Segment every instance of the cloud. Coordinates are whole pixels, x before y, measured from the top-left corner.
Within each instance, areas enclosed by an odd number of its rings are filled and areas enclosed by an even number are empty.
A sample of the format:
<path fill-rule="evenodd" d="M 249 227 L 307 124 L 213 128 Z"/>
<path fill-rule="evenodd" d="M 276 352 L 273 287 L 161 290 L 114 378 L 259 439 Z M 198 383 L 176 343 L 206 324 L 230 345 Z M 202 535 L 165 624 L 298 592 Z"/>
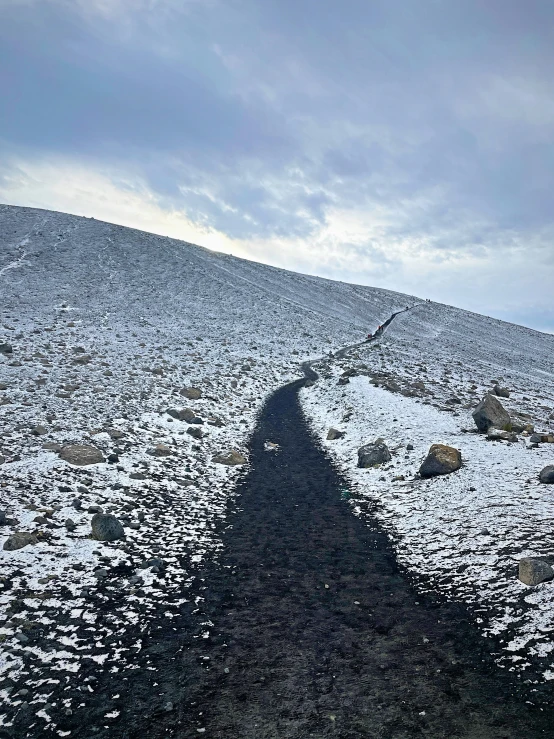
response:
<path fill-rule="evenodd" d="M 332 1 L 254 0 L 136 0 L 1 2 L 3 22 L 0 28 L 0 66 L 5 93 L 0 100 L 0 161 L 11 180 L 3 189 L 12 202 L 62 208 L 143 226 L 140 215 L 143 205 L 156 228 L 203 234 L 253 258 L 304 271 L 422 293 L 484 311 L 515 310 L 511 295 L 538 314 L 550 299 L 552 236 L 551 195 L 554 185 L 552 46 L 548 31 L 553 9 L 541 0 L 524 9 L 517 0 L 456 4 L 422 0 Z M 80 183 L 71 197 L 49 179 L 69 177 Z M 102 203 L 101 192 L 108 180 L 113 200 L 121 195 L 121 206 Z"/>

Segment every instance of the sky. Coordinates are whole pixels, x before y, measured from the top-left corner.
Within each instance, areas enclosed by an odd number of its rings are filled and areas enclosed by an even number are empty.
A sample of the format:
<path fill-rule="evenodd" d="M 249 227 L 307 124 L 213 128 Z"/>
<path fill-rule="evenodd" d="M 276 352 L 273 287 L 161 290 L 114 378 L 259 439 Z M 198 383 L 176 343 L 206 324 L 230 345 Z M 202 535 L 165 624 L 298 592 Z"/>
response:
<path fill-rule="evenodd" d="M 0 202 L 65 211 L 160 233 L 261 262 L 334 279 L 389 288 L 554 332 L 554 74 L 554 6 L 550 0 L 239 0 L 0 0 Z"/>

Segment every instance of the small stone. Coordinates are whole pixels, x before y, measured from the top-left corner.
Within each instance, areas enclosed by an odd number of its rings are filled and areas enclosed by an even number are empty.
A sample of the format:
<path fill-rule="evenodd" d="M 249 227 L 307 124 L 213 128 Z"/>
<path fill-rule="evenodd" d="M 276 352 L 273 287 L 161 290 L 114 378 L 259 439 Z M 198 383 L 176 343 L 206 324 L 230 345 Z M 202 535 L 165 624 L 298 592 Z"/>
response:
<path fill-rule="evenodd" d="M 91 522 L 92 532 L 92 537 L 97 540 L 102 541 L 113 541 L 118 539 L 125 538 L 124 529 L 120 521 L 114 516 L 110 514 L 96 513 L 93 517 Z"/>
<path fill-rule="evenodd" d="M 3 354 L 9 354 L 13 353 L 13 346 L 8 343 L 0 343 L 0 353 Z"/>
<path fill-rule="evenodd" d="M 173 453 L 170 447 L 164 444 L 157 444 L 146 452 L 152 456 L 163 457 L 169 456 Z"/>
<path fill-rule="evenodd" d="M 45 427 L 41 425 L 36 425 L 32 430 L 32 434 L 36 436 L 38 436 L 43 435 L 48 433 L 48 431 Z"/>
<path fill-rule="evenodd" d="M 97 568 L 93 573 L 94 577 L 99 578 L 97 579 L 102 579 L 108 576 L 109 572 L 106 568 Z"/>
<path fill-rule="evenodd" d="M 147 476 L 144 473 L 140 472 L 132 472 L 134 473 L 130 473 L 129 478 L 135 480 L 145 480 Z"/>
<path fill-rule="evenodd" d="M 527 585 L 532 586 L 536 585 L 544 581 L 554 578 L 554 570 L 546 561 L 539 558 L 529 557 L 525 557 L 519 561 L 519 569 L 518 576 L 520 581 Z"/>
<path fill-rule="evenodd" d="M 82 508 L 82 503 L 81 499 L 77 498 L 74 498 L 71 504 L 76 510 L 78 510 Z"/>
<path fill-rule="evenodd" d="M 228 452 L 221 454 L 215 455 L 212 461 L 218 464 L 231 465 L 241 465 L 246 463 L 246 458 L 235 450 L 229 450 Z"/>
<path fill-rule="evenodd" d="M 200 389 L 192 387 L 188 387 L 180 390 L 180 394 L 190 400 L 198 400 L 203 395 Z"/>
<path fill-rule="evenodd" d="M 72 532 L 76 529 L 76 524 L 71 518 L 67 518 L 65 522 L 65 526 L 68 531 L 68 532 Z"/>
<path fill-rule="evenodd" d="M 539 477 L 540 482 L 548 484 L 554 484 L 554 465 L 548 465 L 541 470 Z"/>
<path fill-rule="evenodd" d="M 345 434 L 345 432 L 338 430 L 334 428 L 330 428 L 327 435 L 326 439 L 330 441 L 333 440 L 337 440 L 343 438 Z"/>
<path fill-rule="evenodd" d="M 85 466 L 104 462 L 103 456 L 100 450 L 90 445 L 69 445 L 62 448 L 59 455 L 61 459 L 75 466 Z"/>
<path fill-rule="evenodd" d="M 163 559 L 154 557 L 146 560 L 141 563 L 140 566 L 141 569 L 145 569 L 153 567 L 157 567 L 160 571 L 165 568 L 165 563 Z"/>
<path fill-rule="evenodd" d="M 3 550 L 8 551 L 14 551 L 22 548 L 30 544 L 35 544 L 37 541 L 37 536 L 35 533 L 27 532 L 16 532 L 8 537 L 3 546 Z"/>
<path fill-rule="evenodd" d="M 196 439 L 202 439 L 204 436 L 202 429 L 195 427 L 190 426 L 192 427 L 187 428 L 186 433 Z"/>

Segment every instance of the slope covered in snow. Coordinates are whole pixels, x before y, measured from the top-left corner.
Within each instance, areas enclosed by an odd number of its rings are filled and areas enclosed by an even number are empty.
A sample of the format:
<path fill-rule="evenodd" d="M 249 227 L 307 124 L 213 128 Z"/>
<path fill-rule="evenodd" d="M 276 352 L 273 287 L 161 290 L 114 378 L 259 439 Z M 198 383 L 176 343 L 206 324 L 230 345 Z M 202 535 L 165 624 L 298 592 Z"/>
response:
<path fill-rule="evenodd" d="M 246 442 L 266 396 L 289 380 L 301 377 L 300 363 L 362 340 L 366 332 L 407 306 L 376 344 L 369 344 L 342 358 L 323 361 L 320 382 L 302 391 L 305 412 L 339 466 L 355 483 L 354 511 L 376 513 L 393 538 L 401 561 L 428 586 L 476 606 L 485 630 L 501 634 L 517 665 L 528 665 L 531 657 L 550 654 L 551 583 L 531 591 L 517 581 L 513 568 L 521 555 L 549 553 L 551 509 L 549 488 L 536 483 L 538 469 L 549 460 L 549 445 L 529 450 L 525 436 L 511 447 L 460 431 L 472 426 L 470 411 L 495 379 L 511 388 L 508 409 L 545 430 L 554 404 L 554 337 L 399 293 L 315 278 L 257 264 L 174 240 L 84 218 L 33 209 L 0 206 L 0 419 L 0 509 L 6 512 L 1 544 L 19 530 L 31 534 L 34 544 L 2 551 L 0 617 L 2 696 L 14 709 L 31 711 L 37 726 L 55 731 L 47 708 L 51 682 L 69 685 L 76 675 L 100 665 L 109 670 L 131 669 L 161 621 L 174 619 L 203 558 L 217 554 L 216 522 L 223 516 L 236 479 L 248 467 L 221 465 L 213 458 L 232 449 L 246 455 Z M 465 463 L 460 473 L 423 484 L 413 477 L 429 444 L 438 440 L 461 447 Z M 380 435 L 397 451 L 390 466 L 380 471 L 355 469 L 357 446 Z M 98 510 L 115 515 L 124 525 L 126 538 L 104 543 L 91 538 L 91 519 Z M 106 461 L 80 468 L 60 459 L 59 449 L 72 444 L 92 445 Z M 347 435 L 337 443 L 324 440 L 330 424 L 344 429 Z M 336 384 L 345 367 L 359 373 L 346 385 Z M 186 397 L 189 388 L 200 390 L 200 398 Z M 410 441 L 414 451 L 401 450 Z"/>

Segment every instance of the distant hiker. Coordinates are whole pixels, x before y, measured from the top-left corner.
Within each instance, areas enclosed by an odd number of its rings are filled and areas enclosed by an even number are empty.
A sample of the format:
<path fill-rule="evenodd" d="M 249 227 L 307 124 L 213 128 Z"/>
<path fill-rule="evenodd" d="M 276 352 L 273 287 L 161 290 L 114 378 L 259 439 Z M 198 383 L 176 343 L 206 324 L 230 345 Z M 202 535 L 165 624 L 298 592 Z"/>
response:
<path fill-rule="evenodd" d="M 368 333 L 367 336 L 367 340 L 371 340 L 373 337 L 374 336 L 370 333 Z"/>

